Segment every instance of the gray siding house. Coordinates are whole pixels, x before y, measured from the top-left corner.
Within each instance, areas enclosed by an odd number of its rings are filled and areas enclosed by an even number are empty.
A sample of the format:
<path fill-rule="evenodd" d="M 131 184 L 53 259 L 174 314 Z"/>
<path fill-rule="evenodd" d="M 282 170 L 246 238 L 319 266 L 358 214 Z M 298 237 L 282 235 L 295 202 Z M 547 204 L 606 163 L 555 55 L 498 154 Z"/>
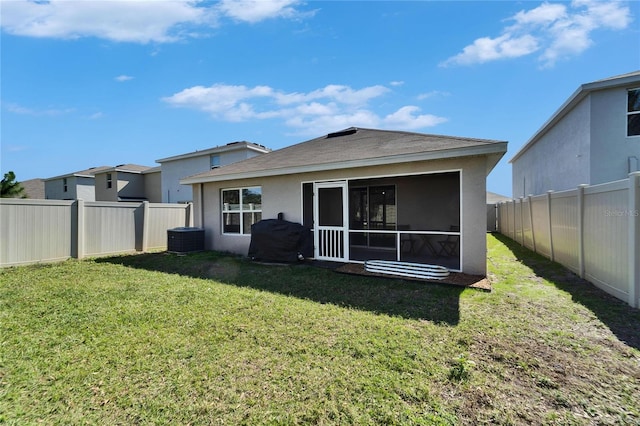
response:
<path fill-rule="evenodd" d="M 50 178 L 44 179 L 44 183 L 45 199 L 71 200 L 78 199 L 82 199 L 86 201 L 95 201 L 95 174 L 101 171 L 109 168 L 109 166 L 101 166 L 99 167 L 94 167 L 84 170 L 66 174 Z"/>
<path fill-rule="evenodd" d="M 507 142 L 359 128 L 350 128 L 183 179 L 180 184 L 193 186 L 195 225 L 205 228 L 205 248 L 247 255 L 251 239 L 251 225 L 261 220 L 282 217 L 288 221 L 300 223 L 313 231 L 314 259 L 344 262 L 361 262 L 371 259 L 395 260 L 440 265 L 470 274 L 486 275 L 486 177 L 506 152 Z"/>
<path fill-rule="evenodd" d="M 160 159 L 155 161 L 161 164 L 162 174 L 161 181 L 162 203 L 181 203 L 193 201 L 192 189 L 190 185 L 180 185 L 180 179 L 236 162 L 269 152 L 270 150 L 261 145 L 243 141 L 241 142 L 234 142 L 221 146 Z"/>
<path fill-rule="evenodd" d="M 572 189 L 581 184 L 598 184 L 627 178 L 629 173 L 640 170 L 640 70 L 627 74 L 613 77 L 585 84 L 579 87 L 571 96 L 510 161 L 512 168 L 513 197 L 517 198 L 529 195 L 538 195 L 550 190 L 558 191 Z"/>

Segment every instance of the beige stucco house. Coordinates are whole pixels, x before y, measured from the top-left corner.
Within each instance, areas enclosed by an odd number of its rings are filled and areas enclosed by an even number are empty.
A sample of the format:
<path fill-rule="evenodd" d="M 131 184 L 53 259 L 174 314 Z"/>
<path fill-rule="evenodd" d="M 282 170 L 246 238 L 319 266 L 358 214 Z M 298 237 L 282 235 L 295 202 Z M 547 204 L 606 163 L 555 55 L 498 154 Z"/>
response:
<path fill-rule="evenodd" d="M 205 228 L 205 248 L 246 254 L 251 240 L 251 225 L 262 219 L 276 218 L 280 214 L 288 221 L 300 223 L 313 230 L 314 259 L 347 262 L 362 262 L 371 258 L 436 264 L 470 274 L 486 275 L 486 177 L 506 152 L 508 143 L 499 141 L 358 128 L 350 128 L 183 179 L 180 184 L 192 185 L 196 225 Z"/>
<path fill-rule="evenodd" d="M 78 199 L 82 199 L 86 201 L 95 201 L 95 174 L 110 168 L 107 166 L 100 166 L 53 177 L 44 179 L 44 185 L 45 199 L 71 200 Z"/>
<path fill-rule="evenodd" d="M 161 183 L 162 203 L 185 203 L 193 200 L 191 185 L 180 185 L 180 179 L 230 164 L 272 151 L 261 145 L 244 141 L 237 141 L 214 147 L 190 152 L 156 160 L 161 165 L 162 171 Z"/>
<path fill-rule="evenodd" d="M 161 172 L 160 167 L 154 167 L 132 164 L 124 164 L 103 169 L 95 174 L 95 201 L 139 201 L 162 202 L 161 187 Z"/>

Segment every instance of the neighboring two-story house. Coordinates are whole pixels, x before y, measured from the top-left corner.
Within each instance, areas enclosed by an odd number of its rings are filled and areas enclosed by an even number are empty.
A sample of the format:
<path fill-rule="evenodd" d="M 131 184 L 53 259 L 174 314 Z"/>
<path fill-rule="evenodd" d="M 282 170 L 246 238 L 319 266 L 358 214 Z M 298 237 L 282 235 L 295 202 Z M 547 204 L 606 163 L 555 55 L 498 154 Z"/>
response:
<path fill-rule="evenodd" d="M 512 168 L 513 197 L 517 198 L 529 195 L 538 195 L 550 190 L 559 191 L 574 188 L 581 184 L 596 184 L 628 178 L 629 173 L 640 170 L 640 70 L 631 73 L 584 84 L 577 89 L 572 95 L 510 161 Z"/>
<path fill-rule="evenodd" d="M 78 199 L 82 199 L 86 201 L 96 201 L 94 185 L 95 179 L 95 174 L 110 168 L 109 166 L 101 166 L 49 178 L 44 180 L 45 199 L 71 200 Z"/>
<path fill-rule="evenodd" d="M 192 186 L 179 184 L 180 179 L 198 174 L 213 169 L 270 152 L 271 150 L 261 145 L 249 142 L 244 141 L 228 143 L 226 145 L 155 160 L 161 164 L 162 196 L 162 203 L 180 203 L 193 201 Z"/>
<path fill-rule="evenodd" d="M 98 201 L 138 201 L 161 202 L 161 174 L 160 167 L 151 167 L 133 164 L 123 164 L 117 166 L 104 169 L 95 174 L 95 199 Z"/>

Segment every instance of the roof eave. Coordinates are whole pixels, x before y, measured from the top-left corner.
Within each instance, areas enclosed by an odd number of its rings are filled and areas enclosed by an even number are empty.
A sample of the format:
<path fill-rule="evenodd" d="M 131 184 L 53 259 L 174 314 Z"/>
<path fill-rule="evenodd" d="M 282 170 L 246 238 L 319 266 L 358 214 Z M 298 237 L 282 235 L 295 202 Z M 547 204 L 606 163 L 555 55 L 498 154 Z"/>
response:
<path fill-rule="evenodd" d="M 194 176 L 179 180 L 181 184 L 186 185 L 193 184 L 266 177 L 315 172 L 393 164 L 399 164 L 418 161 L 429 161 L 452 158 L 498 154 L 502 157 L 507 150 L 507 142 L 497 142 L 491 144 L 479 146 L 447 149 L 432 152 L 405 154 L 389 156 L 329 163 L 306 165 L 294 167 L 252 171 L 211 176 Z"/>
<path fill-rule="evenodd" d="M 44 179 L 42 180 L 45 182 L 62 179 L 64 178 L 77 177 L 91 178 L 95 178 L 95 175 L 82 174 L 74 173 L 68 173 L 70 174 L 66 174 Z"/>
<path fill-rule="evenodd" d="M 155 160 L 156 163 L 160 163 L 174 161 L 196 157 L 213 154 L 246 149 L 260 153 L 267 153 L 272 151 L 268 148 L 264 147 L 264 148 L 252 143 L 246 142 L 240 142 L 240 143 L 229 145 L 225 145 L 192 152 L 164 158 Z"/>

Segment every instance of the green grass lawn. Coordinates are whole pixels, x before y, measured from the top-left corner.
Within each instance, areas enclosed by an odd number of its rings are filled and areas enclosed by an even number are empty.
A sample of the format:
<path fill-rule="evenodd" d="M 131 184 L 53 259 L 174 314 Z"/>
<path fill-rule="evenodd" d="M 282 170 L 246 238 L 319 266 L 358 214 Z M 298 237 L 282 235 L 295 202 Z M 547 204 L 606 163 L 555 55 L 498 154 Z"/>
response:
<path fill-rule="evenodd" d="M 206 252 L 185 256 L 157 253 L 14 268 L 0 270 L 0 424 L 222 424 L 226 425 L 283 424 L 640 424 L 640 312 L 607 295 L 558 266 L 499 236 L 488 236 L 488 263 L 493 292 L 431 284 L 346 275 L 308 265 L 270 266 L 219 253 Z"/>

